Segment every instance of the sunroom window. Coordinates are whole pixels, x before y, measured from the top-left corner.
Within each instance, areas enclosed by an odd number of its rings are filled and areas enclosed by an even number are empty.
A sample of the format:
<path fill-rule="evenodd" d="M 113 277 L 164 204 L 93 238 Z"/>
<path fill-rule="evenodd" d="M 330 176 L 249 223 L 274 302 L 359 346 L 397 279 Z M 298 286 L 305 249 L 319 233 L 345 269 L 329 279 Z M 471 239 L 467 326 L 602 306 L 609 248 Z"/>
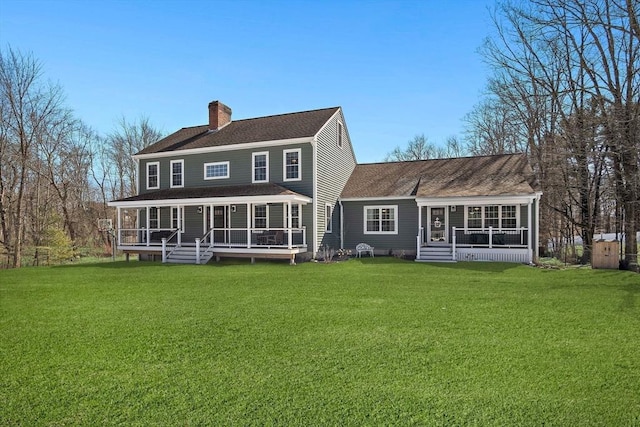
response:
<path fill-rule="evenodd" d="M 517 228 L 517 223 L 518 207 L 515 205 L 491 205 L 487 206 L 467 206 L 467 228 Z"/>

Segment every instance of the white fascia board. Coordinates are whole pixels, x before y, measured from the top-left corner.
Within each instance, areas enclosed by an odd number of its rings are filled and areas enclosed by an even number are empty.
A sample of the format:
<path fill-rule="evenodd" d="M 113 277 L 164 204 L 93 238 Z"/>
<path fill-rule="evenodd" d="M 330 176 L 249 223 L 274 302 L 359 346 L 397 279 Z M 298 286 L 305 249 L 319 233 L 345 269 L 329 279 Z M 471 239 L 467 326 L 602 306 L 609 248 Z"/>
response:
<path fill-rule="evenodd" d="M 440 198 L 436 197 L 416 197 L 417 206 L 440 205 L 478 205 L 501 204 L 513 203 L 514 204 L 528 204 L 536 198 L 536 194 L 528 194 L 524 195 L 519 195 L 484 196 L 448 197 L 444 197 Z"/>
<path fill-rule="evenodd" d="M 294 138 L 282 140 L 263 141 L 238 144 L 234 144 L 219 146 L 180 150 L 134 155 L 134 159 L 138 159 L 142 160 L 147 159 L 151 159 L 167 157 L 184 156 L 188 155 L 209 153 L 263 148 L 268 147 L 291 145 L 297 144 L 312 143 L 313 141 L 313 137 L 304 137 L 302 138 Z"/>
<path fill-rule="evenodd" d="M 147 200 L 133 201 L 114 201 L 108 202 L 108 206 L 112 206 L 124 208 L 163 206 L 194 206 L 210 204 L 228 205 L 229 204 L 244 204 L 248 203 L 257 204 L 280 203 L 285 203 L 289 201 L 302 204 L 310 203 L 312 199 L 308 197 L 300 195 L 273 195 L 269 196 L 249 196 L 227 197 L 219 197 L 180 199 Z"/>
<path fill-rule="evenodd" d="M 383 201 L 404 200 L 413 200 L 417 198 L 414 196 L 385 196 L 383 197 L 362 197 L 342 198 L 338 198 L 343 202 L 362 202 Z"/>
<path fill-rule="evenodd" d="M 320 133 L 324 131 L 324 130 L 333 119 L 338 115 L 340 115 L 341 109 L 341 107 L 338 107 L 338 108 L 334 114 L 325 122 L 315 135 L 316 139 Z"/>

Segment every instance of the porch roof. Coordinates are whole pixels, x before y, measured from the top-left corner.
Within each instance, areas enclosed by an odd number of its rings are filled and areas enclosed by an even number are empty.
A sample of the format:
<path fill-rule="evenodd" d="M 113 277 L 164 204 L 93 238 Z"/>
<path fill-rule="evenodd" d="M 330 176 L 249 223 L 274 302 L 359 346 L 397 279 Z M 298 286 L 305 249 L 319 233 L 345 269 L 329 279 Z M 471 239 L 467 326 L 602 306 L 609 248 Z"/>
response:
<path fill-rule="evenodd" d="M 342 193 L 342 199 L 403 197 L 430 198 L 527 195 L 538 193 L 540 189 L 526 156 L 522 154 L 507 154 L 501 155 L 382 163 L 357 165 Z"/>
<path fill-rule="evenodd" d="M 109 206 L 123 207 L 128 206 L 189 205 L 197 205 L 211 203 L 260 203 L 293 202 L 305 204 L 311 202 L 312 199 L 273 183 L 255 184 L 229 186 L 216 186 L 185 188 L 177 188 L 163 189 L 109 202 Z"/>

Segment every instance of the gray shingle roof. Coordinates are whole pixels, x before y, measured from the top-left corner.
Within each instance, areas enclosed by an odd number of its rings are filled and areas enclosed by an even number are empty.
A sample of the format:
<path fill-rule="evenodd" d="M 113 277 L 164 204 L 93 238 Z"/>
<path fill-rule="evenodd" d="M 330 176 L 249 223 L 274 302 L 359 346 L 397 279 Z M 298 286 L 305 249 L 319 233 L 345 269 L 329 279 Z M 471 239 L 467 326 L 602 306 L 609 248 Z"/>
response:
<path fill-rule="evenodd" d="M 188 188 L 174 188 L 158 190 L 137 195 L 114 201 L 117 202 L 128 202 L 158 200 L 191 199 L 223 197 L 262 196 L 285 195 L 300 195 L 279 185 L 270 183 L 264 184 L 258 184 L 227 186 L 198 187 Z"/>
<path fill-rule="evenodd" d="M 523 153 L 501 155 L 415 161 L 366 164 L 357 165 L 342 193 L 341 198 L 406 197 L 455 197 L 513 195 L 531 194 L 541 190 L 526 157 Z"/>
<path fill-rule="evenodd" d="M 207 125 L 183 128 L 145 148 L 136 154 L 148 154 L 162 152 L 247 143 L 307 137 L 313 137 L 337 110 L 338 112 L 339 107 L 333 107 L 324 109 L 277 115 L 233 121 L 216 131 L 210 131 Z"/>

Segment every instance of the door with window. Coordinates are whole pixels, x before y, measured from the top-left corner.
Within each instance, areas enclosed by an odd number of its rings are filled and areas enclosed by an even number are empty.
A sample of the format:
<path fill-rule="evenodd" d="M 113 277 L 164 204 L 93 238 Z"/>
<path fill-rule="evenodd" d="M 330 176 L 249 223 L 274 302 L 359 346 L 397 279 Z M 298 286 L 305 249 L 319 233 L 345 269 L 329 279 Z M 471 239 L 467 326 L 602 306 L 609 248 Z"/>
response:
<path fill-rule="evenodd" d="M 213 239 L 213 244 L 223 244 L 228 243 L 229 231 L 225 229 L 229 228 L 229 223 L 228 206 L 223 205 L 219 206 L 206 206 L 206 215 L 204 215 L 204 232 L 206 233 L 210 228 L 210 224 L 213 223 L 214 230 L 211 235 L 210 239 Z"/>
<path fill-rule="evenodd" d="M 429 244 L 447 244 L 448 240 L 448 231 L 446 211 L 446 207 L 430 207 L 428 211 L 428 219 L 429 223 L 428 230 L 428 240 Z"/>

